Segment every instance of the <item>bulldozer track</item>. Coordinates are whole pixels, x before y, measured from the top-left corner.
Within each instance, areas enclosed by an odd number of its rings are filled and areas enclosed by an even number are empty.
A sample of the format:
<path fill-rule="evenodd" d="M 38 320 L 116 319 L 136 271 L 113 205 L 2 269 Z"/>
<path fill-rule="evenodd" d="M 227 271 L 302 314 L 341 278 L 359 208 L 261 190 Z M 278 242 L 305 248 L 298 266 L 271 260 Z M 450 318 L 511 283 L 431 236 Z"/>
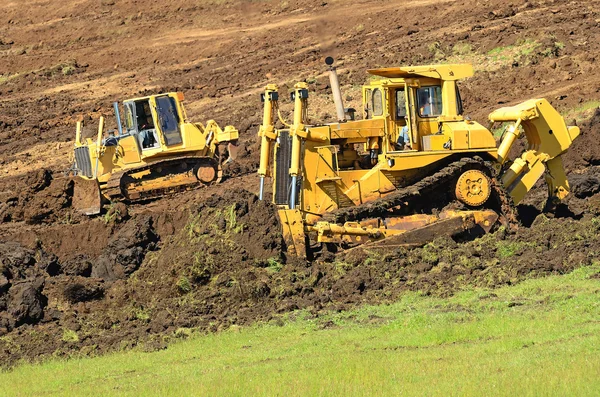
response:
<path fill-rule="evenodd" d="M 511 198 L 498 182 L 497 173 L 490 162 L 485 161 L 479 157 L 469 158 L 454 161 L 433 174 L 422 179 L 412 185 L 397 190 L 385 196 L 373 201 L 356 206 L 343 208 L 328 213 L 323 216 L 324 220 L 336 223 L 341 223 L 366 219 L 390 216 L 397 216 L 441 210 L 444 206 L 452 204 L 459 205 L 455 200 L 440 201 L 439 198 L 448 197 L 451 190 L 450 186 L 458 177 L 464 171 L 475 168 L 485 171 L 490 177 L 492 184 L 492 195 L 486 204 L 490 205 L 499 213 L 501 222 L 507 228 L 516 228 L 518 224 L 515 207 Z"/>
<path fill-rule="evenodd" d="M 150 164 L 135 168 L 113 173 L 111 177 L 102 190 L 104 194 L 112 201 L 127 201 L 131 203 L 157 199 L 167 197 L 178 193 L 212 185 L 218 183 L 222 180 L 223 173 L 221 168 L 214 159 L 209 157 L 187 156 L 181 156 L 183 157 L 173 158 L 160 162 Z M 183 162 L 197 162 L 198 165 L 202 162 L 214 162 L 214 165 L 217 169 L 217 178 L 212 182 L 207 184 L 199 180 L 186 184 L 155 189 L 145 190 L 139 197 L 131 198 L 124 190 L 123 182 L 125 177 L 131 174 L 163 166 L 166 164 L 177 164 Z"/>

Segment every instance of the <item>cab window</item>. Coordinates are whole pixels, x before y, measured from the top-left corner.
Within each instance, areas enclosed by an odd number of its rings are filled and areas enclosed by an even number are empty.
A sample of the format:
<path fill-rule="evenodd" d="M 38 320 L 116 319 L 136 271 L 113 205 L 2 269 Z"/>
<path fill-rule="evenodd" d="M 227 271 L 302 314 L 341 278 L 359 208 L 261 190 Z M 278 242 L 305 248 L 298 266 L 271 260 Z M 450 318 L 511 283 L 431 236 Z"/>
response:
<path fill-rule="evenodd" d="M 179 118 L 174 98 L 167 96 L 163 96 L 156 98 L 157 112 L 158 119 L 165 142 L 168 146 L 182 143 L 182 138 L 179 129 Z"/>
<path fill-rule="evenodd" d="M 366 104 L 365 111 L 365 119 L 371 119 L 373 115 L 372 98 L 372 90 L 370 89 L 366 89 L 364 95 L 364 103 Z"/>
<path fill-rule="evenodd" d="M 155 129 L 154 123 L 151 112 L 150 106 L 148 100 L 143 100 L 145 101 L 140 101 L 136 102 L 136 107 L 135 111 L 136 115 L 136 122 L 138 131 L 141 131 L 149 129 Z"/>
<path fill-rule="evenodd" d="M 419 116 L 423 118 L 430 117 L 434 117 L 438 116 L 442 114 L 442 103 L 441 86 L 430 86 L 428 87 L 422 87 L 417 90 L 417 97 L 419 113 Z"/>
<path fill-rule="evenodd" d="M 462 100 L 458 86 L 457 84 L 456 89 L 456 97 L 457 109 L 457 113 L 458 115 L 462 115 L 464 110 L 463 109 L 463 105 Z"/>
<path fill-rule="evenodd" d="M 382 91 L 378 88 L 373 90 L 373 115 L 375 116 L 379 116 L 383 115 L 383 98 Z"/>
<path fill-rule="evenodd" d="M 156 132 L 154 123 L 149 102 L 148 100 L 144 100 L 135 102 L 135 114 L 137 130 L 139 134 L 139 140 L 143 150 L 160 147 L 160 143 Z"/>
<path fill-rule="evenodd" d="M 397 90 L 396 93 L 396 98 L 395 102 L 396 110 L 396 120 L 401 120 L 405 118 L 406 116 L 406 102 L 405 91 L 403 90 Z"/>
<path fill-rule="evenodd" d="M 134 125 L 134 121 L 133 123 L 134 117 L 133 104 L 131 103 L 126 103 L 128 102 L 124 103 L 124 110 L 125 112 L 124 117 L 125 127 L 127 132 L 130 134 L 132 130 L 135 130 Z"/>

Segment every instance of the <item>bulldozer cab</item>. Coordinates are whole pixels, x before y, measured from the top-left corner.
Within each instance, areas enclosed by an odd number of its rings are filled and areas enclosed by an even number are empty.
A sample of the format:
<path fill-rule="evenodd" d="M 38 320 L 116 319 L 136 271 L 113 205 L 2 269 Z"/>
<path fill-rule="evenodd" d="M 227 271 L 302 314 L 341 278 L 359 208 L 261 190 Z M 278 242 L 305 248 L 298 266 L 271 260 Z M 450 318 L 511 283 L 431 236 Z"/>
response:
<path fill-rule="evenodd" d="M 136 136 L 138 144 L 142 152 L 151 152 L 162 151 L 166 147 L 182 144 L 182 140 L 181 123 L 184 118 L 178 94 L 165 94 L 161 95 L 145 97 L 126 101 L 124 102 L 125 114 L 125 126 L 128 134 Z"/>
<path fill-rule="evenodd" d="M 382 78 L 363 88 L 364 119 L 385 118 L 385 136 L 389 142 L 383 145 L 383 153 L 398 151 L 411 150 L 419 151 L 441 149 L 443 144 L 436 144 L 443 140 L 443 123 L 453 121 L 462 121 L 462 103 L 456 80 L 471 76 L 473 71 L 471 67 L 466 65 L 435 65 L 430 67 L 392 68 L 368 70 L 371 74 Z M 438 138 L 426 138 L 437 134 Z"/>
<path fill-rule="evenodd" d="M 370 85 L 363 87 L 363 99 L 364 119 L 385 119 L 387 131 L 385 135 L 389 137 L 388 147 L 388 151 L 403 150 L 412 150 L 416 137 L 412 137 L 411 118 L 407 110 L 411 108 L 408 101 L 407 90 L 405 83 L 397 83 L 395 84 Z"/>

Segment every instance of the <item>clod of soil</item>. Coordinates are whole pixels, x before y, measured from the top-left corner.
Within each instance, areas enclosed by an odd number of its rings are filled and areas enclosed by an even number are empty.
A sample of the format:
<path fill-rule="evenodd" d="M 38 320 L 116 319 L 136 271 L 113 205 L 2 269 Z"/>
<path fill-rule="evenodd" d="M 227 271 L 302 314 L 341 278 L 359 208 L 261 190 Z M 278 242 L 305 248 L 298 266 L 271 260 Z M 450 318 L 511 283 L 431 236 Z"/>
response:
<path fill-rule="evenodd" d="M 3 334 L 23 324 L 35 324 L 43 318 L 45 308 L 47 304 L 47 299 L 42 293 L 47 273 L 44 270 L 51 266 L 55 258 L 48 258 L 44 253 L 28 250 L 16 243 L 0 243 L 0 333 Z"/>
<path fill-rule="evenodd" d="M 137 270 L 145 256 L 147 251 L 154 249 L 155 244 L 158 240 L 158 236 L 154 233 L 151 217 L 143 217 L 127 224 L 115 234 L 106 248 L 94 264 L 92 268 L 92 277 L 101 278 L 107 281 L 112 281 L 125 278 Z"/>
<path fill-rule="evenodd" d="M 104 295 L 105 289 L 103 284 L 103 280 L 85 278 L 83 277 L 79 277 L 67 284 L 63 291 L 64 297 L 71 303 L 83 302 L 101 299 Z"/>

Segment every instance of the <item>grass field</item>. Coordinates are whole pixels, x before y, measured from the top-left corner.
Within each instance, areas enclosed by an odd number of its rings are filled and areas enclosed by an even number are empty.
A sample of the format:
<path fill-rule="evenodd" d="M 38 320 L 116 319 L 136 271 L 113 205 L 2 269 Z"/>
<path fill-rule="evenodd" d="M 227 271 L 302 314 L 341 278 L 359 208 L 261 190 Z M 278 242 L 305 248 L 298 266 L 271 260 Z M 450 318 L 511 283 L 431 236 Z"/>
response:
<path fill-rule="evenodd" d="M 526 281 L 518 285 L 494 290 L 468 290 L 446 299 L 409 294 L 393 305 L 364 307 L 359 310 L 312 319 L 301 312 L 281 323 L 232 330 L 212 335 L 196 335 L 163 351 L 150 353 L 132 351 L 95 358 L 48 362 L 40 365 L 22 365 L 11 371 L 0 374 L 0 395 L 146 395 L 204 395 L 245 396 L 264 395 L 285 396 L 306 395 L 355 396 L 430 395 L 506 395 L 597 396 L 600 392 L 600 264 L 579 269 L 570 274 Z"/>

